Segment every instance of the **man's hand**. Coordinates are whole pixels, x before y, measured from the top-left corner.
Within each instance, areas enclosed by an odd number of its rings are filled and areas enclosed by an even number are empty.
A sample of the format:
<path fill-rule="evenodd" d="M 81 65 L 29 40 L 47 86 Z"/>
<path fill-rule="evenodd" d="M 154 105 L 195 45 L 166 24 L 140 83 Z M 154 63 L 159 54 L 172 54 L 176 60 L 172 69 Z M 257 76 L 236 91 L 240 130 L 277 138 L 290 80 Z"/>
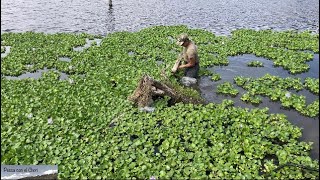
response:
<path fill-rule="evenodd" d="M 181 65 L 177 68 L 180 69 L 192 67 L 194 67 L 196 63 L 195 59 L 193 58 L 189 58 L 189 62 L 186 64 Z"/>
<path fill-rule="evenodd" d="M 182 69 L 186 67 L 184 65 L 180 65 L 178 68 L 178 69 Z"/>
<path fill-rule="evenodd" d="M 175 64 L 172 69 L 172 73 L 175 73 L 179 67 L 180 63 L 181 63 L 181 59 L 179 57 L 176 62 L 175 63 Z"/>

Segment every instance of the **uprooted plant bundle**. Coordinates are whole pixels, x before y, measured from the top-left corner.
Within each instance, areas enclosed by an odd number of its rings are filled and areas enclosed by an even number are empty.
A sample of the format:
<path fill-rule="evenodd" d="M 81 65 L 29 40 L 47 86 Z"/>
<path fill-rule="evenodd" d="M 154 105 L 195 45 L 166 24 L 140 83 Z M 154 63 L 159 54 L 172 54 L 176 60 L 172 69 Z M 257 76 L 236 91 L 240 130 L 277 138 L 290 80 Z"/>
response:
<path fill-rule="evenodd" d="M 154 79 L 147 75 L 144 75 L 140 80 L 135 90 L 132 95 L 128 97 L 129 100 L 133 102 L 139 107 L 143 107 L 152 105 L 153 99 L 153 98 L 159 96 L 169 96 L 171 99 L 171 103 L 174 104 L 179 102 L 196 104 L 203 103 L 202 99 L 186 95 L 183 92 L 176 89 L 169 83 L 167 82 L 161 82 Z"/>

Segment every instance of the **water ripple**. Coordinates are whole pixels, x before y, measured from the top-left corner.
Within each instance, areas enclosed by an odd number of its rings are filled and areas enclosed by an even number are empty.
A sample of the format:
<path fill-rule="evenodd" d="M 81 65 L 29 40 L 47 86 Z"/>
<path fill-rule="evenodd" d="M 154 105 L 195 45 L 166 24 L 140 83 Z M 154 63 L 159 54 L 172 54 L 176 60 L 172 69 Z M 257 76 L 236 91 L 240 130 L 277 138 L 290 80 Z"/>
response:
<path fill-rule="evenodd" d="M 192 28 L 203 28 L 213 32 L 219 35 L 228 35 L 232 30 L 241 28 L 285 30 L 291 29 L 300 30 L 308 30 L 318 33 L 319 29 L 319 2 L 316 0 L 296 1 L 288 0 L 279 1 L 273 0 L 268 1 L 260 0 L 231 0 L 227 1 L 219 0 L 215 1 L 199 0 L 195 1 L 187 0 L 188 1 L 180 0 L 173 1 L 165 0 L 158 1 L 152 0 L 143 0 L 139 1 L 129 0 L 124 0 L 114 1 L 112 7 L 109 7 L 107 0 L 100 1 L 94 0 L 90 1 L 80 0 L 75 1 L 71 0 L 59 0 L 55 1 L 41 0 L 5 0 L 1 2 L 1 32 L 20 32 L 31 31 L 52 33 L 59 32 L 84 32 L 92 34 L 99 34 L 104 35 L 111 32 L 118 31 L 136 31 L 146 27 L 157 25 L 176 25 L 185 24 Z"/>

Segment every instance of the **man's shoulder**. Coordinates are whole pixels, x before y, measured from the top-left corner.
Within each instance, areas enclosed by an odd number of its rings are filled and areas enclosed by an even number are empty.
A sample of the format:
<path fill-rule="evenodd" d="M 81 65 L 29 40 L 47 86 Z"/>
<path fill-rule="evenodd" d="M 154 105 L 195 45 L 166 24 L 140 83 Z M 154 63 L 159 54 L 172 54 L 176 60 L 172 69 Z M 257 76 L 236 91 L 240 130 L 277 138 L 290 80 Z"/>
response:
<path fill-rule="evenodd" d="M 189 53 L 197 53 L 197 46 L 193 43 L 192 43 L 188 46 L 187 51 Z"/>

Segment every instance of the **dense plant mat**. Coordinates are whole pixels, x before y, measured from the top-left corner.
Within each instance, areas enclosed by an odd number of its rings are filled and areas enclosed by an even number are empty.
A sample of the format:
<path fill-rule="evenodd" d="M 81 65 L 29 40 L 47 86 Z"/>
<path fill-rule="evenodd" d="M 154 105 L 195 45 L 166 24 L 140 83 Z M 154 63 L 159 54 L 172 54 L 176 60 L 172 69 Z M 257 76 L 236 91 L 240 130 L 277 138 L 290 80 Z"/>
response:
<path fill-rule="evenodd" d="M 157 178 L 178 178 L 182 179 L 199 178 L 234 179 L 238 178 L 262 179 L 266 176 L 271 179 L 284 179 L 305 178 L 316 179 L 318 172 L 306 170 L 297 166 L 286 166 L 277 170 L 277 167 L 290 163 L 318 170 L 319 162 L 310 158 L 311 142 L 300 142 L 301 130 L 293 125 L 281 114 L 270 114 L 267 109 L 250 109 L 234 107 L 232 100 L 225 100 L 220 104 L 209 103 L 205 105 L 177 104 L 168 108 L 168 97 L 154 101 L 155 111 L 152 113 L 140 112 L 127 98 L 135 89 L 141 77 L 146 74 L 157 80 L 161 80 L 160 72 L 164 69 L 171 82 L 191 96 L 198 96 L 197 92 L 189 88 L 182 88 L 169 73 L 180 50 L 174 39 L 179 33 L 186 32 L 198 44 L 202 67 L 228 64 L 227 57 L 243 53 L 251 53 L 267 57 L 295 74 L 308 69 L 305 61 L 312 59 L 312 54 L 303 50 L 318 51 L 318 36 L 307 33 L 241 30 L 235 31 L 231 37 L 219 37 L 207 31 L 198 29 L 189 29 L 185 26 L 156 26 L 132 33 L 128 32 L 118 32 L 101 37 L 84 34 L 48 34 L 28 32 L 24 33 L 5 33 L 1 35 L 1 46 L 11 46 L 9 54 L 1 60 L 1 164 L 57 164 L 59 168 L 59 179 L 143 178 L 148 179 L 153 176 Z M 2 76 L 13 75 L 17 76 L 25 72 L 31 72 L 44 68 L 51 69 L 39 79 L 9 80 Z M 85 45 L 86 39 L 102 38 L 102 43 L 74 52 L 74 48 Z M 59 80 L 59 72 L 64 72 L 69 75 L 67 80 Z M 71 62 L 59 61 L 60 57 L 69 57 Z M 246 85 L 247 81 L 239 79 L 238 83 Z M 310 88 L 312 83 L 306 82 L 306 87 Z M 305 84 L 300 84 L 296 88 L 303 88 Z M 288 62 L 295 63 L 292 67 Z"/>
<path fill-rule="evenodd" d="M 305 96 L 296 94 L 291 92 L 293 89 L 296 93 L 301 90 L 305 87 L 315 94 L 319 94 L 319 79 L 311 78 L 306 78 L 304 85 L 300 78 L 291 78 L 293 77 L 282 78 L 278 76 L 274 76 L 269 74 L 267 74 L 262 77 L 256 79 L 247 77 L 239 76 L 234 77 L 234 80 L 237 85 L 242 87 L 249 92 L 242 95 L 241 100 L 252 103 L 259 104 L 261 101 L 257 95 L 267 96 L 273 101 L 280 101 L 282 106 L 286 108 L 292 108 L 296 110 L 302 114 L 311 117 L 315 117 L 319 115 L 319 99 L 315 99 L 311 104 L 307 105 Z"/>

